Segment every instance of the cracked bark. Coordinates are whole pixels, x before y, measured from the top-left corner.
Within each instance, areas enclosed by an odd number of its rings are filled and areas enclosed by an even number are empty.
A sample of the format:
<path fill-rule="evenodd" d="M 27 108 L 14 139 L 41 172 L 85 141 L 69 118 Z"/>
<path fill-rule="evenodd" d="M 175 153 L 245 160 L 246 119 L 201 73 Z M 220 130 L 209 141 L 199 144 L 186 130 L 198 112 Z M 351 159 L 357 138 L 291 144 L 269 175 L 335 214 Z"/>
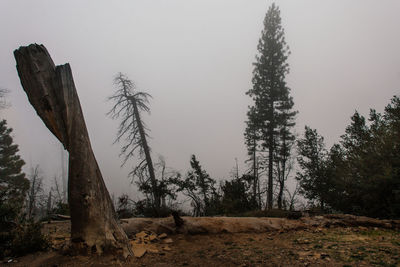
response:
<path fill-rule="evenodd" d="M 69 64 L 55 66 L 49 54 L 43 45 L 32 44 L 26 47 L 21 47 L 13 52 L 17 63 L 17 69 L 23 88 L 27 95 L 30 102 L 47 127 L 64 146 L 69 153 L 69 166 L 68 195 L 71 217 L 71 248 L 80 253 L 88 253 L 119 252 L 125 257 L 132 254 L 127 236 L 117 221 L 111 199 L 104 182 L 90 143 L 89 137 Z"/>

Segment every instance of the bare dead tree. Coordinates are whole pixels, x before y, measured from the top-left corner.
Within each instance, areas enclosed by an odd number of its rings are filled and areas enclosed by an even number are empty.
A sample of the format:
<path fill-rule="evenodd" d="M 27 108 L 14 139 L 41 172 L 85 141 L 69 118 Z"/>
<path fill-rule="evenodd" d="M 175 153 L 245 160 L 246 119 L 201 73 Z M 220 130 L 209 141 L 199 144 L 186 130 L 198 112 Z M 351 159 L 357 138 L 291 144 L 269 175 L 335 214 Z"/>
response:
<path fill-rule="evenodd" d="M 174 182 L 177 177 L 180 177 L 180 173 L 172 168 L 168 167 L 165 158 L 161 155 L 159 155 L 158 160 L 155 164 L 155 170 L 156 174 L 159 179 L 159 184 L 158 188 L 161 200 L 162 207 L 171 206 L 171 201 L 176 199 L 177 195 L 176 194 L 176 190 Z M 169 199 L 169 203 L 167 203 L 167 198 Z"/>
<path fill-rule="evenodd" d="M 282 158 L 276 157 L 277 159 L 275 168 L 276 174 L 276 181 L 278 186 L 278 190 L 277 199 L 278 209 L 282 209 L 282 204 L 284 197 L 284 193 L 286 186 L 286 181 L 287 181 L 290 174 L 293 169 L 294 163 L 294 157 L 290 155 L 286 157 Z"/>
<path fill-rule="evenodd" d="M 296 186 L 292 192 L 290 192 L 286 187 L 285 190 L 288 197 L 288 202 L 289 210 L 292 211 L 294 210 L 295 206 L 298 201 L 297 197 L 298 197 L 300 190 L 300 185 L 297 181 L 296 184 Z"/>
<path fill-rule="evenodd" d="M 141 112 L 149 112 L 148 99 L 152 96 L 147 93 L 137 91 L 134 82 L 122 73 L 118 73 L 114 80 L 117 90 L 108 100 L 113 102 L 114 105 L 107 115 L 114 119 L 121 119 L 118 130 L 117 136 L 115 142 L 119 142 L 124 139 L 124 144 L 121 150 L 121 156 L 124 156 L 123 165 L 130 159 L 134 157 L 137 150 L 140 161 L 133 169 L 130 174 L 133 177 L 138 177 L 143 179 L 143 170 L 146 169 L 149 177 L 152 188 L 152 192 L 153 202 L 156 210 L 159 210 L 161 201 L 154 169 L 150 148 L 147 141 L 148 136 L 147 132 L 148 130 L 141 118 Z"/>
<path fill-rule="evenodd" d="M 9 92 L 9 90 L 4 88 L 0 88 L 0 109 L 4 109 L 9 107 L 11 105 L 7 102 L 6 97 Z"/>
<path fill-rule="evenodd" d="M 63 202 L 63 193 L 61 188 L 60 187 L 57 176 L 56 175 L 53 177 L 54 185 L 54 189 L 55 193 L 56 193 L 54 197 L 55 201 L 55 203 L 57 203 L 58 204 Z"/>
<path fill-rule="evenodd" d="M 71 216 L 71 247 L 75 252 L 86 253 L 121 252 L 125 257 L 132 254 L 127 236 L 118 223 L 114 209 L 91 146 L 88 133 L 69 64 L 56 67 L 46 49 L 43 45 L 32 44 L 26 47 L 21 47 L 14 51 L 19 77 L 30 102 L 48 129 L 53 133 L 69 152 L 69 163 L 68 198 Z"/>
<path fill-rule="evenodd" d="M 50 188 L 47 201 L 46 214 L 49 220 L 51 219 L 49 218 L 51 214 L 52 206 L 52 188 Z"/>
<path fill-rule="evenodd" d="M 38 164 L 37 166 L 36 164 L 35 168 L 31 168 L 31 172 L 29 176 L 30 183 L 30 187 L 28 192 L 27 201 L 27 213 L 28 219 L 33 219 L 37 205 L 39 194 L 43 193 L 43 178 Z"/>
<path fill-rule="evenodd" d="M 158 161 L 155 165 L 156 169 L 159 169 L 159 174 L 161 184 L 162 182 L 163 184 L 166 178 L 166 164 L 165 159 L 164 157 L 160 155 Z M 160 194 L 161 205 L 162 207 L 166 207 L 166 195 L 164 194 Z"/>

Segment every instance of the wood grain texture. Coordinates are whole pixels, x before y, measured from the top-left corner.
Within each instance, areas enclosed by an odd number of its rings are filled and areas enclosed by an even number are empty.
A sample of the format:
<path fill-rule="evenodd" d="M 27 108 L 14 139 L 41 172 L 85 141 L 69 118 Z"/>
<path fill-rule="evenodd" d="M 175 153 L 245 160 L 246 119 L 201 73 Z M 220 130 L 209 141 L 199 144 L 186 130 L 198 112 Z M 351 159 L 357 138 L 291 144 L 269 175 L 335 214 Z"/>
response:
<path fill-rule="evenodd" d="M 76 89 L 74 83 L 71 69 L 69 64 L 56 66 L 52 60 L 47 50 L 43 45 L 32 44 L 26 47 L 21 47 L 13 52 L 17 63 L 17 69 L 23 88 L 27 95 L 30 102 L 47 127 L 58 139 L 69 153 L 69 165 L 68 196 L 71 215 L 71 233 L 72 247 L 77 251 L 93 253 L 101 253 L 113 250 L 120 250 L 124 256 L 131 255 L 131 249 L 126 235 L 116 220 L 114 208 L 93 152 Z"/>

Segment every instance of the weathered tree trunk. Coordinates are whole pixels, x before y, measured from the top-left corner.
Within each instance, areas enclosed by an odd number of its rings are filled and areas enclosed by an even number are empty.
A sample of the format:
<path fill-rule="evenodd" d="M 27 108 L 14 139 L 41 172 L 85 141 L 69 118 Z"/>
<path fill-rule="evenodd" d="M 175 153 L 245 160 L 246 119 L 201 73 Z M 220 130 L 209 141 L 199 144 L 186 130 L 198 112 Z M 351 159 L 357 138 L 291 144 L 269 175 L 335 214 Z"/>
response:
<path fill-rule="evenodd" d="M 268 146 L 269 152 L 269 156 L 268 161 L 269 159 L 268 166 L 268 179 L 267 198 L 267 206 L 266 204 L 267 209 L 272 209 L 273 207 L 273 164 L 274 154 L 273 135 L 272 130 L 270 130 L 271 132 L 269 138 L 269 142 Z"/>
<path fill-rule="evenodd" d="M 149 145 L 148 147 L 145 131 L 141 120 L 139 111 L 135 99 L 132 97 L 131 99 L 134 110 L 134 113 L 138 127 L 143 149 L 145 154 L 145 158 L 146 160 L 149 173 L 150 179 L 153 189 L 154 204 L 155 206 L 156 212 L 159 212 L 161 203 L 160 196 L 157 184 L 157 180 L 156 180 L 154 168 L 150 152 Z"/>
<path fill-rule="evenodd" d="M 281 169 L 282 168 L 280 177 L 278 176 L 279 183 L 280 189 L 279 187 L 278 202 L 278 209 L 281 210 L 282 208 L 283 194 L 285 186 L 286 175 L 286 163 L 288 159 L 287 158 L 287 149 L 288 151 L 287 142 L 286 129 L 285 129 L 283 134 L 282 139 L 283 144 L 282 145 L 283 147 L 281 152 L 281 156 L 282 158 L 280 159 L 282 167 L 281 165 Z M 278 165 L 279 167 L 279 162 Z"/>
<path fill-rule="evenodd" d="M 262 207 L 261 193 L 260 184 L 260 177 L 258 169 L 259 171 L 259 163 L 257 160 L 257 174 L 256 172 L 257 178 L 257 189 L 258 201 L 259 209 L 263 208 Z"/>
<path fill-rule="evenodd" d="M 253 197 L 255 204 L 256 202 L 258 206 L 259 204 L 257 202 L 257 167 L 256 150 L 256 140 L 254 137 L 253 142 L 254 142 L 253 145 Z"/>
<path fill-rule="evenodd" d="M 281 210 L 282 208 L 283 193 L 284 187 L 284 182 L 280 181 L 279 184 L 280 187 L 279 190 L 277 201 L 278 205 L 278 209 Z"/>
<path fill-rule="evenodd" d="M 70 157 L 69 164 L 68 198 L 71 215 L 71 245 L 73 249 L 82 253 L 122 252 L 125 257 L 131 254 L 130 244 L 125 233 L 117 222 L 113 205 L 105 185 L 91 146 L 82 111 L 69 64 L 56 67 L 46 49 L 43 45 L 32 44 L 27 47 L 21 47 L 13 52 L 16 59 L 18 72 L 21 82 L 30 102 L 47 127 L 59 140 L 69 152 Z"/>
<path fill-rule="evenodd" d="M 50 217 L 52 204 L 52 187 L 51 190 L 50 189 L 48 199 L 47 201 L 47 205 L 46 214 L 48 218 Z M 49 218 L 48 220 L 50 220 Z"/>
<path fill-rule="evenodd" d="M 204 215 L 207 216 L 208 214 L 209 205 L 209 201 L 207 195 L 205 180 L 203 175 L 201 172 L 200 177 L 200 184 L 203 196 L 204 202 Z"/>

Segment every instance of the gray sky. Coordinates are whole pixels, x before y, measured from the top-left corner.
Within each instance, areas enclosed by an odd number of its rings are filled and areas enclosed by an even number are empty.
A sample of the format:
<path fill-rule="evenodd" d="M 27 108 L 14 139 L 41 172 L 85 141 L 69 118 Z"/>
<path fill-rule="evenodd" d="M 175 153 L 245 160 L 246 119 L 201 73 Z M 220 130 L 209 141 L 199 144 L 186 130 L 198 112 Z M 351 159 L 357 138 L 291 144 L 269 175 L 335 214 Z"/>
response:
<path fill-rule="evenodd" d="M 12 51 L 22 45 L 38 43 L 46 46 L 56 64 L 70 63 L 91 139 L 93 148 L 109 190 L 116 194 L 133 192 L 126 177 L 129 168 L 120 169 L 119 145 L 112 145 L 118 124 L 105 116 L 111 105 L 104 100 L 113 93 L 112 79 L 117 72 L 126 73 L 142 90 L 154 95 L 151 104 L 151 115 L 144 117 L 152 136 L 150 143 L 155 157 L 159 154 L 164 156 L 169 166 L 184 172 L 189 168 L 190 154 L 196 154 L 204 168 L 216 179 L 228 178 L 237 156 L 242 172 L 246 155 L 243 139 L 247 107 L 251 103 L 245 92 L 251 87 L 252 67 L 266 11 L 272 1 L 258 0 L 217 0 L 61 1 L 1 0 L 0 5 L 0 87 L 11 90 L 9 97 L 12 107 L 2 113 L 14 131 L 14 137 L 28 166 L 39 164 L 48 178 L 60 172 L 60 145 L 45 127 L 28 102 L 19 82 Z M 329 146 L 338 141 L 356 108 L 365 115 L 371 107 L 381 111 L 393 95 L 400 93 L 400 1 L 337 0 L 275 1 L 280 8 L 287 41 L 292 53 L 289 59 L 291 71 L 287 78 L 298 111 L 296 131 L 301 134 L 305 124 L 317 129 L 326 139 Z"/>

